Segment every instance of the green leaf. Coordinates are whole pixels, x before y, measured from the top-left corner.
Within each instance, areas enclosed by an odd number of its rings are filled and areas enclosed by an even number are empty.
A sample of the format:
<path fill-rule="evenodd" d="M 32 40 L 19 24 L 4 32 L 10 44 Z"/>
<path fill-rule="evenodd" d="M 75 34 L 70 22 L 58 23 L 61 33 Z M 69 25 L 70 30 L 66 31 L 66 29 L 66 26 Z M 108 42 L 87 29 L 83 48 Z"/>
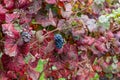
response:
<path fill-rule="evenodd" d="M 104 0 L 94 0 L 94 2 L 98 5 L 102 4 L 106 1 Z"/>
<path fill-rule="evenodd" d="M 93 63 L 93 65 L 96 65 L 97 64 L 97 60 L 98 60 L 96 57 Z"/>
<path fill-rule="evenodd" d="M 96 73 L 93 78 L 89 79 L 92 80 L 99 80 L 99 76 L 98 73 Z"/>
<path fill-rule="evenodd" d="M 109 17 L 105 15 L 101 15 L 98 20 L 98 25 L 103 27 L 108 30 L 110 26 Z"/>
<path fill-rule="evenodd" d="M 110 7 L 111 5 L 112 4 L 114 0 L 106 0 L 106 2 L 107 2 Z"/>
<path fill-rule="evenodd" d="M 56 66 L 52 66 L 52 70 L 57 70 L 57 67 Z"/>
<path fill-rule="evenodd" d="M 82 50 L 78 51 L 78 55 L 79 55 L 83 52 L 81 51 Z"/>
<path fill-rule="evenodd" d="M 36 23 L 35 19 L 32 19 L 32 24 L 36 24 Z"/>
<path fill-rule="evenodd" d="M 117 64 L 113 63 L 111 65 L 113 69 L 117 69 Z"/>
<path fill-rule="evenodd" d="M 59 80 L 67 80 L 64 78 L 59 78 Z"/>
<path fill-rule="evenodd" d="M 37 66 L 35 70 L 39 72 L 42 72 L 44 68 L 44 63 L 45 65 L 47 61 L 40 59 L 38 62 Z M 43 72 L 40 77 L 39 80 L 46 80 L 45 77 L 44 72 Z"/>
<path fill-rule="evenodd" d="M 111 59 L 110 55 L 109 57 L 106 57 L 106 62 L 109 63 L 110 63 Z"/>
<path fill-rule="evenodd" d="M 116 63 L 118 63 L 118 60 L 116 54 L 113 58 L 113 62 Z"/>
<path fill-rule="evenodd" d="M 110 79 L 114 76 L 113 75 L 112 73 L 108 73 L 104 75 L 106 76 L 106 77 Z"/>
<path fill-rule="evenodd" d="M 106 69 L 106 72 L 110 72 L 114 69 L 113 68 L 111 65 L 107 67 L 109 68 Z"/>
<path fill-rule="evenodd" d="M 31 54 L 29 54 L 25 57 L 24 61 L 26 61 L 24 62 L 28 64 L 29 61 L 34 58 Z"/>
<path fill-rule="evenodd" d="M 81 12 L 78 12 L 77 15 L 79 17 L 81 17 Z"/>
<path fill-rule="evenodd" d="M 38 63 L 36 69 L 36 71 L 41 72 L 43 70 L 44 64 L 47 62 L 41 59 L 38 61 Z"/>
<path fill-rule="evenodd" d="M 94 77 L 95 79 L 99 79 L 99 76 L 97 72 Z"/>
<path fill-rule="evenodd" d="M 47 10 L 51 9 L 53 13 L 57 15 L 59 10 L 59 8 L 52 4 L 46 4 L 46 8 L 45 6 L 46 10 Z"/>
<path fill-rule="evenodd" d="M 104 23 L 108 22 L 109 19 L 108 19 L 106 15 L 102 15 L 99 17 L 99 21 L 100 23 Z"/>
<path fill-rule="evenodd" d="M 44 73 L 42 73 L 39 79 L 40 80 L 46 80 L 45 77 Z"/>
<path fill-rule="evenodd" d="M 22 30 L 21 25 L 17 23 L 14 23 L 14 28 L 19 31 L 21 32 Z"/>
<path fill-rule="evenodd" d="M 75 22 L 74 20 L 71 24 L 72 26 L 76 26 L 77 24 L 76 20 Z"/>

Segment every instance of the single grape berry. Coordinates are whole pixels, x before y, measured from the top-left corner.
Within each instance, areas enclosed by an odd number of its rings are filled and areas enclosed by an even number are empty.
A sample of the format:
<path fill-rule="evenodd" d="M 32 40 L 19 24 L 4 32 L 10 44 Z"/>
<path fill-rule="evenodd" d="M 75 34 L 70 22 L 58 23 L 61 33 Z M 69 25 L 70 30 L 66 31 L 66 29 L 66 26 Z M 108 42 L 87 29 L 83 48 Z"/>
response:
<path fill-rule="evenodd" d="M 31 38 L 31 34 L 28 32 L 24 32 L 24 30 L 21 34 L 22 38 L 24 42 L 30 42 Z"/>
<path fill-rule="evenodd" d="M 60 49 L 61 48 L 62 48 L 64 41 L 64 40 L 61 34 L 55 34 L 54 37 L 56 48 Z"/>

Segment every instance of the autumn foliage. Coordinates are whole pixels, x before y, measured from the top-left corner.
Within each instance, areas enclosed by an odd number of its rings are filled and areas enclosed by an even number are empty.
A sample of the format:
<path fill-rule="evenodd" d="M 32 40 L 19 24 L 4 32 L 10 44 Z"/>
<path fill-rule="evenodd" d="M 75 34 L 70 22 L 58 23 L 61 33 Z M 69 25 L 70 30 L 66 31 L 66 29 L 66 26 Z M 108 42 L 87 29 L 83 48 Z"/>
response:
<path fill-rule="evenodd" d="M 120 23 L 120 0 L 0 0 L 0 80 L 120 80 Z M 41 65 L 43 66 L 42 70 L 39 70 Z M 44 75 L 44 79 L 40 77 Z"/>

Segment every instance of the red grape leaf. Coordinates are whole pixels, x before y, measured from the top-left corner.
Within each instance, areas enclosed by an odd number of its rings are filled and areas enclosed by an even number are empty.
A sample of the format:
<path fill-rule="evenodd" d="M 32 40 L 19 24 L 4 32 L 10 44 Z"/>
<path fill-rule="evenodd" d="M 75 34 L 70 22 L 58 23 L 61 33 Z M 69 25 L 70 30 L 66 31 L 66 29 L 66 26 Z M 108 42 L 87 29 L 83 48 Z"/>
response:
<path fill-rule="evenodd" d="M 65 26 L 65 20 L 64 19 L 60 19 L 58 22 L 57 26 L 59 29 L 63 29 L 61 28 Z"/>
<path fill-rule="evenodd" d="M 4 51 L 5 49 L 5 54 L 10 56 L 13 57 L 11 56 L 16 56 L 17 54 L 17 44 L 12 44 L 14 43 L 12 39 L 10 40 L 11 39 L 6 40 L 5 45 L 4 44 L 5 48 Z"/>
<path fill-rule="evenodd" d="M 18 51 L 17 46 L 17 42 L 20 36 L 19 32 L 16 30 L 15 29 L 13 25 L 14 24 L 3 24 L 2 27 L 3 32 L 5 35 L 5 45 L 4 43 L 5 49 L 5 54 L 11 56 L 16 56 L 16 55 Z"/>
<path fill-rule="evenodd" d="M 4 0 L 5 7 L 8 9 L 12 9 L 14 6 L 14 0 Z"/>
<path fill-rule="evenodd" d="M 56 4 L 56 0 L 44 0 L 49 4 Z"/>
<path fill-rule="evenodd" d="M 106 34 L 106 37 L 109 39 L 114 38 L 114 34 L 110 31 L 109 30 Z"/>
<path fill-rule="evenodd" d="M 42 1 L 40 0 L 35 0 L 31 6 L 29 6 L 29 13 L 33 14 L 31 13 L 33 13 L 37 14 L 38 10 L 42 8 L 41 7 Z"/>
<path fill-rule="evenodd" d="M 29 67 L 27 72 L 29 75 L 31 79 L 32 77 L 32 80 L 38 80 L 39 76 L 39 72 L 37 72 L 31 67 Z"/>
<path fill-rule="evenodd" d="M 70 2 L 72 0 L 59 0 L 63 2 L 63 1 L 67 1 Z M 74 0 L 74 1 L 75 1 L 76 0 Z"/>
<path fill-rule="evenodd" d="M 93 71 L 94 70 L 98 72 L 101 72 L 102 70 L 102 68 L 98 65 L 94 65 L 93 67 Z"/>
<path fill-rule="evenodd" d="M 13 38 L 18 39 L 20 36 L 19 32 L 15 29 L 13 24 L 9 23 L 10 24 L 2 24 L 2 30 L 4 34 L 8 37 L 9 37 Z"/>
<path fill-rule="evenodd" d="M 0 7 L 0 22 L 3 22 L 5 19 L 5 13 L 7 12 L 6 8 L 5 10 L 1 4 Z"/>
<path fill-rule="evenodd" d="M 5 16 L 5 20 L 8 24 L 9 23 L 14 20 L 18 18 L 19 16 L 19 14 L 15 13 L 11 14 L 6 14 Z"/>
<path fill-rule="evenodd" d="M 98 41 L 94 43 L 95 48 L 99 51 L 103 53 L 105 52 L 103 51 L 107 51 L 107 49 L 104 43 L 102 43 Z"/>
<path fill-rule="evenodd" d="M 8 77 L 11 79 L 13 79 L 17 78 L 17 77 L 14 71 L 8 71 L 6 75 Z"/>
<path fill-rule="evenodd" d="M 67 52 L 69 57 L 70 57 L 71 60 L 77 60 L 78 58 L 78 52 L 76 48 L 76 46 L 72 45 L 70 45 L 68 52 Z"/>
<path fill-rule="evenodd" d="M 23 54 L 23 55 L 27 55 L 29 52 L 30 48 L 30 44 L 29 43 L 26 43 L 22 44 L 22 45 L 17 48 L 19 48 L 19 52 Z"/>
<path fill-rule="evenodd" d="M 8 80 L 8 78 L 5 73 L 4 73 L 0 71 L 0 80 Z"/>
<path fill-rule="evenodd" d="M 67 3 L 66 5 L 65 3 L 65 12 L 61 7 L 61 13 L 64 19 L 65 18 L 69 18 L 71 16 L 72 12 L 72 7 L 71 3 Z"/>
<path fill-rule="evenodd" d="M 48 25 L 56 26 L 56 21 L 54 17 L 53 18 L 53 14 L 50 8 L 49 10 L 48 17 L 38 14 L 36 17 L 36 19 L 37 23 L 42 25 L 43 27 L 50 26 Z"/>
<path fill-rule="evenodd" d="M 54 42 L 55 41 L 51 41 L 49 42 L 48 43 L 48 44 L 46 48 L 45 49 L 45 53 L 48 53 L 54 50 L 55 47 Z"/>
<path fill-rule="evenodd" d="M 3 56 L 2 54 L 2 62 L 5 70 L 8 70 L 16 72 L 20 74 L 21 75 L 23 75 L 26 69 L 25 66 L 26 68 L 24 60 L 22 55 L 18 54 L 18 55 L 14 57 L 10 57 L 10 56 L 4 54 Z"/>
<path fill-rule="evenodd" d="M 15 6 L 21 7 L 19 8 L 27 6 L 31 1 L 32 3 L 32 0 L 18 0 L 18 4 Z"/>
<path fill-rule="evenodd" d="M 87 36 L 85 36 L 82 43 L 85 45 L 85 44 L 88 45 L 92 45 L 95 41 L 95 39 L 91 37 Z"/>
<path fill-rule="evenodd" d="M 0 14 L 4 14 L 9 10 L 4 9 L 4 8 L 1 4 L 0 7 Z"/>

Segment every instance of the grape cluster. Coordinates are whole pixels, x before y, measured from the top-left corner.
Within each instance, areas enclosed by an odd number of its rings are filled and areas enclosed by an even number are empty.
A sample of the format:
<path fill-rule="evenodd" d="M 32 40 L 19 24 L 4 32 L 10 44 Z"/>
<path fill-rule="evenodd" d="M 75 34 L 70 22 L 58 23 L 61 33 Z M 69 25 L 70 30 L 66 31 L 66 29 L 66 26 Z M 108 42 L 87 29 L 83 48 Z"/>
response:
<path fill-rule="evenodd" d="M 31 35 L 29 32 L 24 32 L 24 30 L 21 34 L 22 38 L 24 42 L 30 42 L 32 36 Z"/>
<path fill-rule="evenodd" d="M 108 80 L 108 78 L 106 77 L 100 77 L 100 79 L 98 80 Z"/>
<path fill-rule="evenodd" d="M 56 48 L 60 49 L 61 48 L 62 48 L 64 41 L 64 40 L 61 34 L 55 34 L 54 37 Z"/>

